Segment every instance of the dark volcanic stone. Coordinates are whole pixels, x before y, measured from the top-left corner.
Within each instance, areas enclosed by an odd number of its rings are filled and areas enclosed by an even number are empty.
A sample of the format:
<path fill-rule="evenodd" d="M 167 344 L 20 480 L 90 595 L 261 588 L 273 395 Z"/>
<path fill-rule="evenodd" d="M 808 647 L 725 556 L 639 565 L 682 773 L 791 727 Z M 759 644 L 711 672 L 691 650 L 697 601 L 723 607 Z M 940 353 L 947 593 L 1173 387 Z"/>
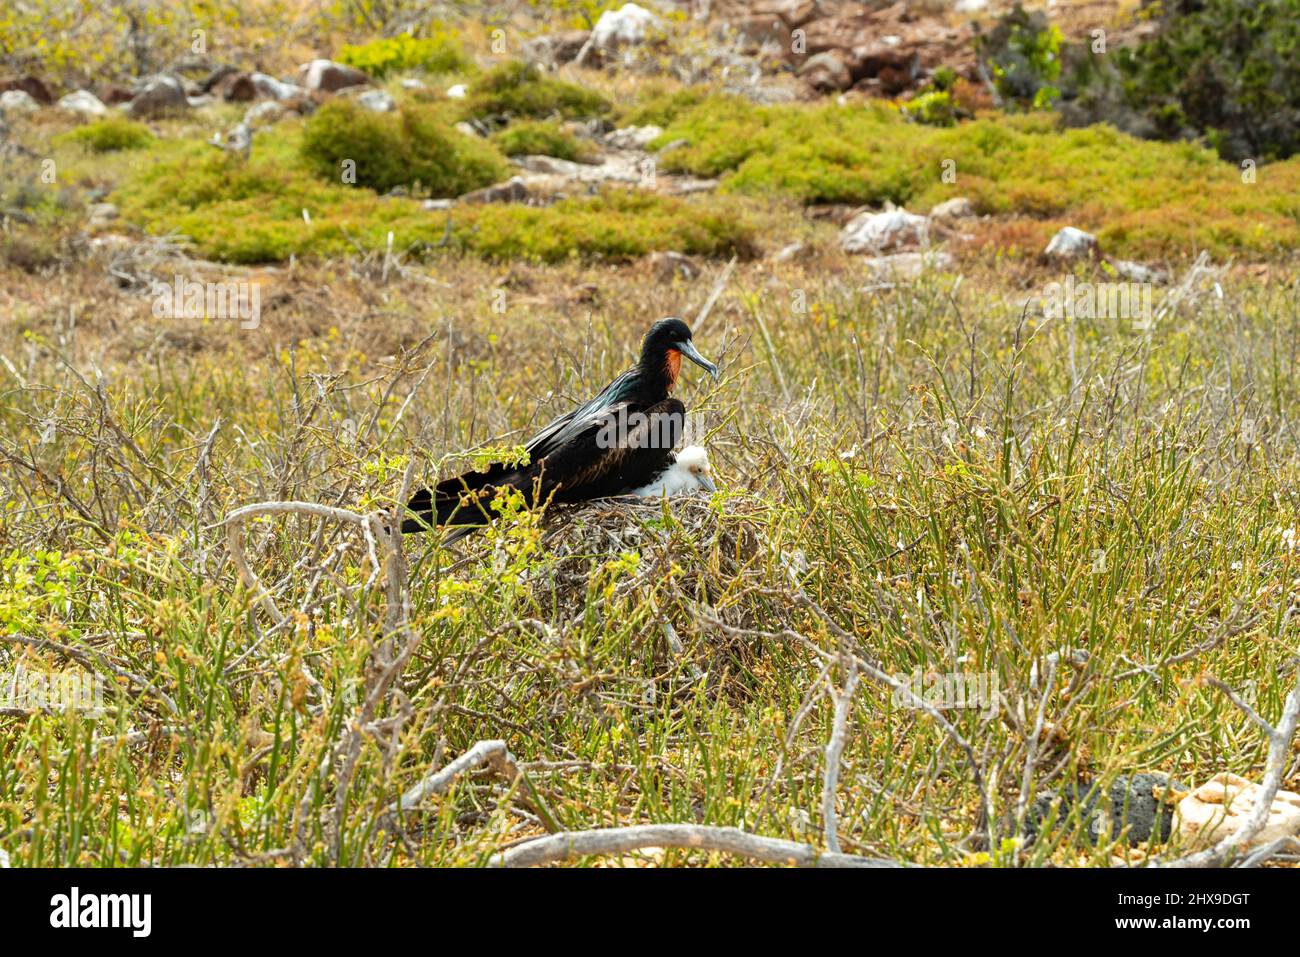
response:
<path fill-rule="evenodd" d="M 1059 827 L 1069 816 L 1072 809 L 1079 804 L 1085 820 L 1090 841 L 1115 840 L 1127 827 L 1127 842 L 1133 846 L 1151 840 L 1156 844 L 1169 840 L 1174 809 L 1172 805 L 1158 801 L 1153 793 L 1157 789 L 1186 790 L 1186 785 L 1158 773 L 1140 773 L 1117 778 L 1104 796 L 1096 786 L 1071 784 L 1061 790 L 1040 795 L 1027 809 L 1025 823 L 1025 837 L 1035 838 L 1050 816 L 1054 802 L 1061 802 L 1056 817 L 1055 826 Z"/>

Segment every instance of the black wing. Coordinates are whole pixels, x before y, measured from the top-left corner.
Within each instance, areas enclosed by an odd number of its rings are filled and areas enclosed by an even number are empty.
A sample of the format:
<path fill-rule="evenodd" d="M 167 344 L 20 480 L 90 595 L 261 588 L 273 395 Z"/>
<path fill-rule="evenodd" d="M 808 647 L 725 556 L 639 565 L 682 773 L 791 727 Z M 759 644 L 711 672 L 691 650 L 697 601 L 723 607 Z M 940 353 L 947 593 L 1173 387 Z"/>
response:
<path fill-rule="evenodd" d="M 637 374 L 637 369 L 629 369 L 614 379 L 597 395 L 573 410 L 553 420 L 527 441 L 526 447 L 532 461 L 537 461 L 552 453 L 587 430 L 592 424 L 610 413 L 633 392 Z"/>

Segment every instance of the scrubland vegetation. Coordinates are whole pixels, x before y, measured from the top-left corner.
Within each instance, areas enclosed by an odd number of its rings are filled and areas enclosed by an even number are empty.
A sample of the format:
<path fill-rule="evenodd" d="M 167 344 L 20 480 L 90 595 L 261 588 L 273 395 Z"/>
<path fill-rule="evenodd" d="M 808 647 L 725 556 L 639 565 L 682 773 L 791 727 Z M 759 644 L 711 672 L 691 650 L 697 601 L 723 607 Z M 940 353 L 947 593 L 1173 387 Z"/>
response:
<path fill-rule="evenodd" d="M 900 103 L 859 99 L 755 103 L 714 75 L 694 83 L 611 68 L 546 71 L 488 51 L 489 23 L 469 17 L 387 38 L 341 13 L 282 54 L 324 49 L 381 81 L 397 109 L 374 113 L 341 96 L 256 133 L 247 159 L 207 142 L 243 114 L 233 103 L 165 119 L 10 117 L 0 260 L 0 663 L 80 672 L 101 684 L 98 712 L 0 709 L 0 847 L 14 865 L 478 865 L 538 834 L 653 823 L 717 825 L 859 857 L 943 866 L 1115 866 L 1176 859 L 1192 847 L 1094 838 L 1077 811 L 1028 838 L 1025 818 L 1040 795 L 1150 770 L 1193 785 L 1224 769 L 1257 780 L 1280 762 L 1282 787 L 1300 789 L 1300 760 L 1290 742 L 1281 757 L 1227 690 L 1276 723 L 1297 683 L 1300 588 L 1300 296 L 1300 156 L 1263 158 L 1250 181 L 1216 142 L 1143 139 L 1103 124 L 1074 128 L 1041 108 L 983 109 L 950 126 L 919 122 Z M 650 322 L 668 314 L 696 320 L 695 345 L 723 368 L 717 385 L 686 368 L 681 394 L 708 446 L 720 491 L 714 497 L 531 513 L 506 500 L 496 527 L 448 548 L 426 535 L 390 541 L 383 530 L 412 482 L 501 456 L 629 365 Z M 423 206 L 508 179 L 520 155 L 595 160 L 588 122 L 657 127 L 658 175 L 717 178 L 716 188 L 683 195 L 616 184 L 571 189 L 556 201 Z M 886 282 L 836 245 L 835 206 L 898 204 L 921 213 L 961 195 L 979 215 L 952 228 L 952 266 Z M 1049 263 L 1042 247 L 1065 224 L 1094 231 L 1105 252 L 1167 269 L 1151 317 L 1044 319 L 1038 299 L 1045 283 L 1113 279 L 1105 262 Z M 151 284 L 204 275 L 262 283 L 260 323 L 155 317 Z M 1003 696 L 994 709 L 920 709 L 897 692 L 899 682 L 952 673 L 983 675 Z M 663 848 L 581 863 L 724 866 L 736 857 Z M 50 69 L 110 70 L 74 37 L 49 54 Z M 509 749 L 452 782 L 437 773 L 485 740 Z M 340 512 L 229 518 L 242 505 L 307 502 Z M 111 226 L 87 227 L 88 206 L 115 204 Z M 26 26 L 16 14 L 0 49 L 13 58 Z M 665 273 L 652 253 L 689 256 L 690 270 Z M 609 5 L 559 5 L 576 24 Z M 41 159 L 54 160 L 58 182 L 41 182 Z"/>

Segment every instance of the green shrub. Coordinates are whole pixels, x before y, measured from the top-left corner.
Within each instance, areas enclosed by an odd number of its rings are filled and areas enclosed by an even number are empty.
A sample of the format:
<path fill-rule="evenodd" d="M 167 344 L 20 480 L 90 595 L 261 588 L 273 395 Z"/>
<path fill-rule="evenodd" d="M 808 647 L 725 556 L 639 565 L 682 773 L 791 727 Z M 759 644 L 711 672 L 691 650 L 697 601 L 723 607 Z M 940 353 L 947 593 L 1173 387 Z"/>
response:
<path fill-rule="evenodd" d="M 722 178 L 722 192 L 793 197 L 805 203 L 904 204 L 921 211 L 953 195 L 967 195 L 982 212 L 1048 217 L 1069 216 L 1074 225 L 1094 231 L 1111 252 L 1126 256 L 1179 255 L 1201 247 L 1218 256 L 1250 252 L 1276 255 L 1300 242 L 1300 158 L 1268 166 L 1253 184 L 1242 183 L 1240 170 L 1192 144 L 1161 144 L 1135 139 L 1104 125 L 1063 131 L 1057 116 L 1042 112 L 979 119 L 946 129 L 912 124 L 885 106 L 841 106 L 831 103 L 761 106 L 736 98 L 715 96 L 680 114 L 657 143 L 685 139 L 686 145 L 664 153 L 660 164 L 665 171 Z M 942 174 L 949 160 L 957 181 L 945 184 Z"/>
<path fill-rule="evenodd" d="M 902 106 L 904 114 L 920 123 L 935 126 L 951 126 L 956 124 L 958 113 L 952 101 L 951 93 L 945 90 L 933 89 L 919 94 Z"/>
<path fill-rule="evenodd" d="M 462 71 L 470 67 L 471 62 L 453 36 L 442 34 L 430 37 L 415 37 L 405 33 L 391 38 L 379 38 L 364 44 L 344 46 L 338 55 L 339 62 L 355 67 L 376 78 L 382 78 L 394 72 L 419 70 L 428 73 L 446 73 Z"/>
<path fill-rule="evenodd" d="M 153 142 L 154 138 L 147 126 L 119 115 L 110 116 L 77 128 L 55 138 L 55 142 L 71 142 L 79 144 L 94 152 L 100 153 L 141 148 Z"/>
<path fill-rule="evenodd" d="M 619 125 L 628 126 L 641 126 L 650 125 L 666 127 L 685 111 L 697 106 L 715 93 L 705 86 L 691 86 L 672 92 L 652 92 L 641 97 L 636 104 L 622 114 Z"/>
<path fill-rule="evenodd" d="M 385 248 L 390 230 L 398 250 L 441 249 L 451 220 L 451 248 L 487 258 L 555 262 L 575 258 L 622 260 L 665 248 L 701 256 L 751 255 L 755 230 L 741 201 L 715 197 L 677 198 L 615 190 L 593 197 L 574 198 L 541 208 L 510 204 L 457 207 L 445 215 L 430 215 L 414 198 L 378 196 L 371 190 L 320 179 L 301 156 L 298 128 L 285 123 L 276 138 L 259 142 L 248 163 L 196 141 L 164 141 L 152 163 L 132 166 L 125 183 L 112 195 L 126 220 L 155 233 L 177 232 L 192 239 L 199 255 L 215 260 L 241 263 L 280 262 L 292 255 L 324 257 Z"/>
<path fill-rule="evenodd" d="M 596 197 L 567 199 L 548 207 L 494 205 L 479 207 L 456 233 L 462 247 L 484 257 L 499 260 L 518 259 L 554 263 L 574 257 L 619 260 L 635 258 L 657 250 L 674 250 L 690 255 L 751 257 L 755 252 L 754 229 L 735 207 L 719 206 L 716 201 L 684 199 L 611 188 Z"/>
<path fill-rule="evenodd" d="M 418 186 L 434 197 L 454 197 L 505 178 L 509 165 L 491 144 L 462 134 L 449 126 L 443 113 L 431 106 L 407 105 L 397 112 L 377 113 L 348 100 L 337 99 L 320 108 L 305 124 L 301 147 L 302 156 L 321 177 L 341 182 L 345 161 L 355 162 L 356 184 L 383 192 L 398 186 Z"/>
<path fill-rule="evenodd" d="M 584 162 L 592 157 L 594 150 L 591 144 L 568 133 L 559 123 L 552 121 L 523 120 L 514 123 L 493 136 L 493 140 L 502 153 L 508 156 L 531 155 L 545 155 L 577 162 Z"/>
<path fill-rule="evenodd" d="M 1061 46 L 1063 38 L 1059 28 L 1049 23 L 1044 13 L 1038 12 L 1029 13 L 1017 2 L 1014 8 L 998 20 L 993 29 L 987 34 L 977 37 L 976 47 L 980 57 L 992 74 L 997 91 L 1006 104 L 1037 109 L 1049 108 L 1060 93 L 1056 85 L 1061 72 Z"/>
<path fill-rule="evenodd" d="M 1155 35 L 1131 48 L 1119 48 L 1109 57 L 1095 56 L 1087 48 L 1075 51 L 1071 82 L 1074 101 L 1066 113 L 1073 123 L 1112 121 L 1137 134 L 1168 139 L 1202 136 L 1226 158 L 1263 160 L 1289 157 L 1300 150 L 1300 0 L 1174 0 L 1166 6 Z"/>
<path fill-rule="evenodd" d="M 584 118 L 603 115 L 610 111 L 612 105 L 601 94 L 577 85 L 545 76 L 535 65 L 513 60 L 496 68 L 483 77 L 471 94 L 467 108 L 470 116 L 487 120 L 520 117 L 546 118 L 557 115 L 564 118 Z"/>

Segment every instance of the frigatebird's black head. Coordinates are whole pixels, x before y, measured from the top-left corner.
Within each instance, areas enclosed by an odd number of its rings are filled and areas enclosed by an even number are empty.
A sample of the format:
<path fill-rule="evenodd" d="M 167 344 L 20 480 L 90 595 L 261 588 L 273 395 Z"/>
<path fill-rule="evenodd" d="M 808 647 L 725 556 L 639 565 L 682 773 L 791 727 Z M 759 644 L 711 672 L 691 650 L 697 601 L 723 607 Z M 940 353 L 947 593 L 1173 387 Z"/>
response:
<path fill-rule="evenodd" d="M 693 346 L 691 328 L 680 318 L 670 317 L 656 321 L 643 340 L 640 364 L 642 370 L 653 375 L 665 375 L 669 390 L 674 386 L 678 377 L 683 356 L 707 370 L 714 379 L 718 379 L 718 368 L 704 357 Z"/>

